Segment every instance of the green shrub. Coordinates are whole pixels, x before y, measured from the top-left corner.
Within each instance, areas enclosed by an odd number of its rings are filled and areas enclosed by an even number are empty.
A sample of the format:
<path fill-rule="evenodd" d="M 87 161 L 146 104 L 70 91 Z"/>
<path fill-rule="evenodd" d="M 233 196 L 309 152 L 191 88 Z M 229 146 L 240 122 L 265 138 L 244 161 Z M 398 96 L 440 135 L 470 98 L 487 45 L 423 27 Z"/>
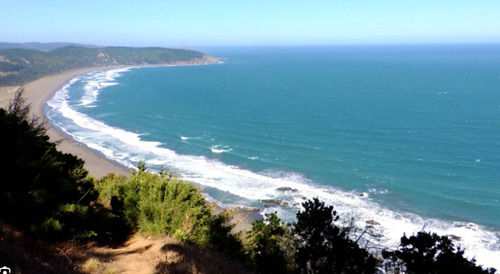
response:
<path fill-rule="evenodd" d="M 126 221 L 129 227 L 134 228 L 144 235 L 159 236 L 170 234 L 185 243 L 190 243 L 215 250 L 235 258 L 242 259 L 242 244 L 237 235 L 230 234 L 233 227 L 230 223 L 231 217 L 229 211 L 215 216 L 211 213 L 213 205 L 207 203 L 203 194 L 193 184 L 187 183 L 168 173 L 155 174 L 148 172 L 143 163 L 141 168 L 129 178 L 110 174 L 94 182 L 97 190 L 101 193 L 99 198 L 103 204 L 110 204 L 112 213 Z"/>
<path fill-rule="evenodd" d="M 209 246 L 215 250 L 226 255 L 226 256 L 246 262 L 247 258 L 243 252 L 243 245 L 240 238 L 240 234 L 234 234 L 231 232 L 234 226 L 230 224 L 234 212 L 231 210 L 225 210 L 224 212 L 215 216 L 212 216 L 208 224 L 207 237 Z"/>
<path fill-rule="evenodd" d="M 111 173 L 104 176 L 98 180 L 94 180 L 93 183 L 95 187 L 99 194 L 99 200 L 102 204 L 106 204 L 111 202 L 111 198 L 114 196 L 118 196 L 119 192 L 119 186 L 123 184 L 128 178 L 124 176 Z"/>
<path fill-rule="evenodd" d="M 400 249 L 391 252 L 385 251 L 383 253 L 384 258 L 390 260 L 385 263 L 386 270 L 402 270 L 411 273 L 419 274 L 448 273 L 481 274 L 496 273 L 495 268 L 484 269 L 476 265 L 474 258 L 470 261 L 463 257 L 464 251 L 458 247 L 456 251 L 452 242 L 448 237 L 422 231 L 413 236 L 407 237 L 405 235 L 401 238 Z"/>
<path fill-rule="evenodd" d="M 188 242 L 195 242 L 200 244 L 204 244 L 208 241 L 204 237 L 208 228 L 207 225 L 211 216 L 210 209 L 204 197 L 194 185 L 186 183 L 175 178 L 171 178 L 163 177 L 146 172 L 142 172 L 132 177 L 129 181 L 128 194 L 126 197 L 125 209 L 129 218 L 133 219 L 137 219 L 137 224 L 140 232 L 150 235 L 160 235 L 166 233 L 173 235 L 184 235 L 181 240 Z"/>
<path fill-rule="evenodd" d="M 253 223 L 251 231 L 248 232 L 246 239 L 247 251 L 253 263 L 253 267 L 262 273 L 292 273 L 296 267 L 294 261 L 294 257 L 297 244 L 293 240 L 290 227 L 282 223 L 275 213 L 266 214 L 265 220 L 258 220 Z"/>
<path fill-rule="evenodd" d="M 177 236 L 181 241 L 203 245 L 210 244 L 211 226 L 215 218 L 211 213 L 211 206 L 206 202 L 202 192 L 193 185 L 180 180 L 170 174 L 160 175 L 146 172 L 144 168 L 127 179 L 121 176 L 111 175 L 106 176 L 96 182 L 96 187 L 100 192 L 100 198 L 104 201 L 109 200 L 115 213 L 124 217 L 130 225 L 134 227 L 143 234 L 148 235 L 159 236 L 167 234 Z"/>
<path fill-rule="evenodd" d="M 335 223 L 339 218 L 333 208 L 333 206 L 327 206 L 316 198 L 303 203 L 304 211 L 297 213 L 297 221 L 294 226 L 294 232 L 300 239 L 300 244 L 295 257 L 299 272 L 304 273 L 375 273 L 375 268 L 377 263 L 373 256 L 355 242 L 349 238 L 349 228 L 338 227 Z"/>
<path fill-rule="evenodd" d="M 72 155 L 59 152 L 54 143 L 49 142 L 49 138 L 45 133 L 45 126 L 36 119 L 29 117 L 30 110 L 22 97 L 22 90 L 16 96 L 7 111 L 0 108 L 0 152 L 0 172 L 3 177 L 0 183 L 0 212 L 6 221 L 39 237 L 52 240 L 64 239 L 76 235 L 90 235 L 91 226 L 86 220 L 89 216 L 90 202 L 97 198 L 97 194 L 90 179 L 86 179 L 87 172 L 83 167 L 83 161 Z"/>

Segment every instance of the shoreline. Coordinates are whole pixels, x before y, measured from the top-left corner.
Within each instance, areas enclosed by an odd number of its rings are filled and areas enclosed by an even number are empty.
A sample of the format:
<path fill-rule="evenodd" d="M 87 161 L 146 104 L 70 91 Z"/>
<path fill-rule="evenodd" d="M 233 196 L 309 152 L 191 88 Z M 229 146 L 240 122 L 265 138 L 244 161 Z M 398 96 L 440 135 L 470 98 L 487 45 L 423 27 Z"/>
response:
<path fill-rule="evenodd" d="M 54 75 L 46 76 L 28 83 L 23 86 L 11 87 L 4 87 L 0 88 L 0 107 L 7 108 L 10 102 L 14 97 L 16 91 L 20 88 L 24 87 L 24 91 L 23 96 L 31 107 L 31 115 L 38 117 L 47 125 L 47 134 L 50 138 L 50 142 L 56 142 L 57 149 L 65 153 L 70 153 L 80 158 L 85 161 L 84 167 L 89 171 L 89 175 L 99 178 L 109 173 L 114 173 L 129 176 L 131 175 L 131 170 L 98 154 L 97 152 L 74 140 L 48 122 L 48 118 L 45 115 L 44 111 L 47 103 L 54 95 L 58 91 L 74 78 L 94 71 L 123 67 L 125 66 L 112 66 L 108 67 L 91 67 L 72 70 L 59 73 Z"/>

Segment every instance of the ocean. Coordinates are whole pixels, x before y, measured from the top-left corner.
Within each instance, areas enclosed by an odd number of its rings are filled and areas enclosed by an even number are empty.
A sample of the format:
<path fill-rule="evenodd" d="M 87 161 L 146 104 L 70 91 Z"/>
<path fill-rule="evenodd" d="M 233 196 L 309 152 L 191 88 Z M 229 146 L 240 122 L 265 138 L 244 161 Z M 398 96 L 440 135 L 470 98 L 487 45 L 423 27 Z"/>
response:
<path fill-rule="evenodd" d="M 191 66 L 126 68 L 97 71 L 75 78 L 50 100 L 46 109 L 50 122 L 70 136 L 112 160 L 129 167 L 135 166 L 142 159 L 152 171 L 162 167 L 203 188 L 209 200 L 218 200 L 222 206 L 248 206 L 260 208 L 262 213 L 277 212 L 285 221 L 292 221 L 304 199 L 317 197 L 334 207 L 346 223 L 353 219 L 356 226 L 364 228 L 371 219 L 380 224 L 370 229 L 374 238 L 367 238 L 373 246 L 396 247 L 403 233 L 410 235 L 423 229 L 443 235 L 454 235 L 455 243 L 465 248 L 467 256 L 486 266 L 500 268 L 500 95 L 500 45 L 401 45 L 394 46 L 245 47 L 237 48 L 208 48 L 203 51 L 222 60 L 220 64 Z M 286 192 L 277 188 L 290 187 Z"/>

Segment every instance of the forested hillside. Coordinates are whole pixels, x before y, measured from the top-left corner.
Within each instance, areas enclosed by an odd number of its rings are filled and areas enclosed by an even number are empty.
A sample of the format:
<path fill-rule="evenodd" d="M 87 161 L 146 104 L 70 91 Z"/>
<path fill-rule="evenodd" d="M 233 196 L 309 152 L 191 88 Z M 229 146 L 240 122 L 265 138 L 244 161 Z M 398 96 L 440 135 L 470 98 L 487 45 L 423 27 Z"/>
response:
<path fill-rule="evenodd" d="M 6 86 L 21 85 L 44 76 L 68 70 L 86 67 L 94 67 L 117 66 L 121 65 L 128 66 L 140 65 L 189 64 L 195 64 L 214 63 L 219 61 L 198 51 L 179 49 L 153 48 L 104 47 L 106 48 L 91 48 L 71 46 L 45 52 L 36 50 L 24 49 L 10 49 L 0 50 L 0 86 Z"/>
<path fill-rule="evenodd" d="M 64 47 L 73 46 L 89 48 L 100 48 L 100 47 L 96 45 L 86 44 L 72 43 L 68 42 L 58 42 L 44 43 L 36 42 L 18 43 L 0 42 L 0 50 L 9 49 L 29 49 L 43 51 L 49 51 Z"/>

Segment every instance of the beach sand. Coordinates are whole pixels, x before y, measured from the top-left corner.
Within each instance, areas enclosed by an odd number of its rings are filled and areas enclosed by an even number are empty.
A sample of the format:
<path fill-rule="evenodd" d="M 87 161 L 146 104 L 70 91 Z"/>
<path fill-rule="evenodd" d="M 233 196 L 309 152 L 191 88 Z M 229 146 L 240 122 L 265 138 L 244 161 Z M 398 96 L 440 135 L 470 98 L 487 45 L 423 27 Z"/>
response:
<path fill-rule="evenodd" d="M 58 142 L 57 147 L 60 151 L 73 154 L 77 156 L 85 161 L 85 167 L 93 177 L 100 178 L 109 173 L 121 174 L 126 176 L 130 176 L 131 172 L 128 168 L 106 159 L 89 148 L 75 141 L 62 132 L 58 130 L 48 123 L 47 119 L 44 114 L 44 109 L 48 100 L 59 90 L 72 79 L 80 75 L 94 71 L 105 69 L 101 67 L 91 67 L 63 72 L 59 74 L 44 77 L 24 85 L 24 97 L 31 106 L 31 111 L 32 115 L 39 117 L 47 124 L 48 129 L 47 134 L 52 142 Z M 2 87 L 0 90 L 0 107 L 7 108 L 10 101 L 14 98 L 15 92 L 21 87 Z"/>

